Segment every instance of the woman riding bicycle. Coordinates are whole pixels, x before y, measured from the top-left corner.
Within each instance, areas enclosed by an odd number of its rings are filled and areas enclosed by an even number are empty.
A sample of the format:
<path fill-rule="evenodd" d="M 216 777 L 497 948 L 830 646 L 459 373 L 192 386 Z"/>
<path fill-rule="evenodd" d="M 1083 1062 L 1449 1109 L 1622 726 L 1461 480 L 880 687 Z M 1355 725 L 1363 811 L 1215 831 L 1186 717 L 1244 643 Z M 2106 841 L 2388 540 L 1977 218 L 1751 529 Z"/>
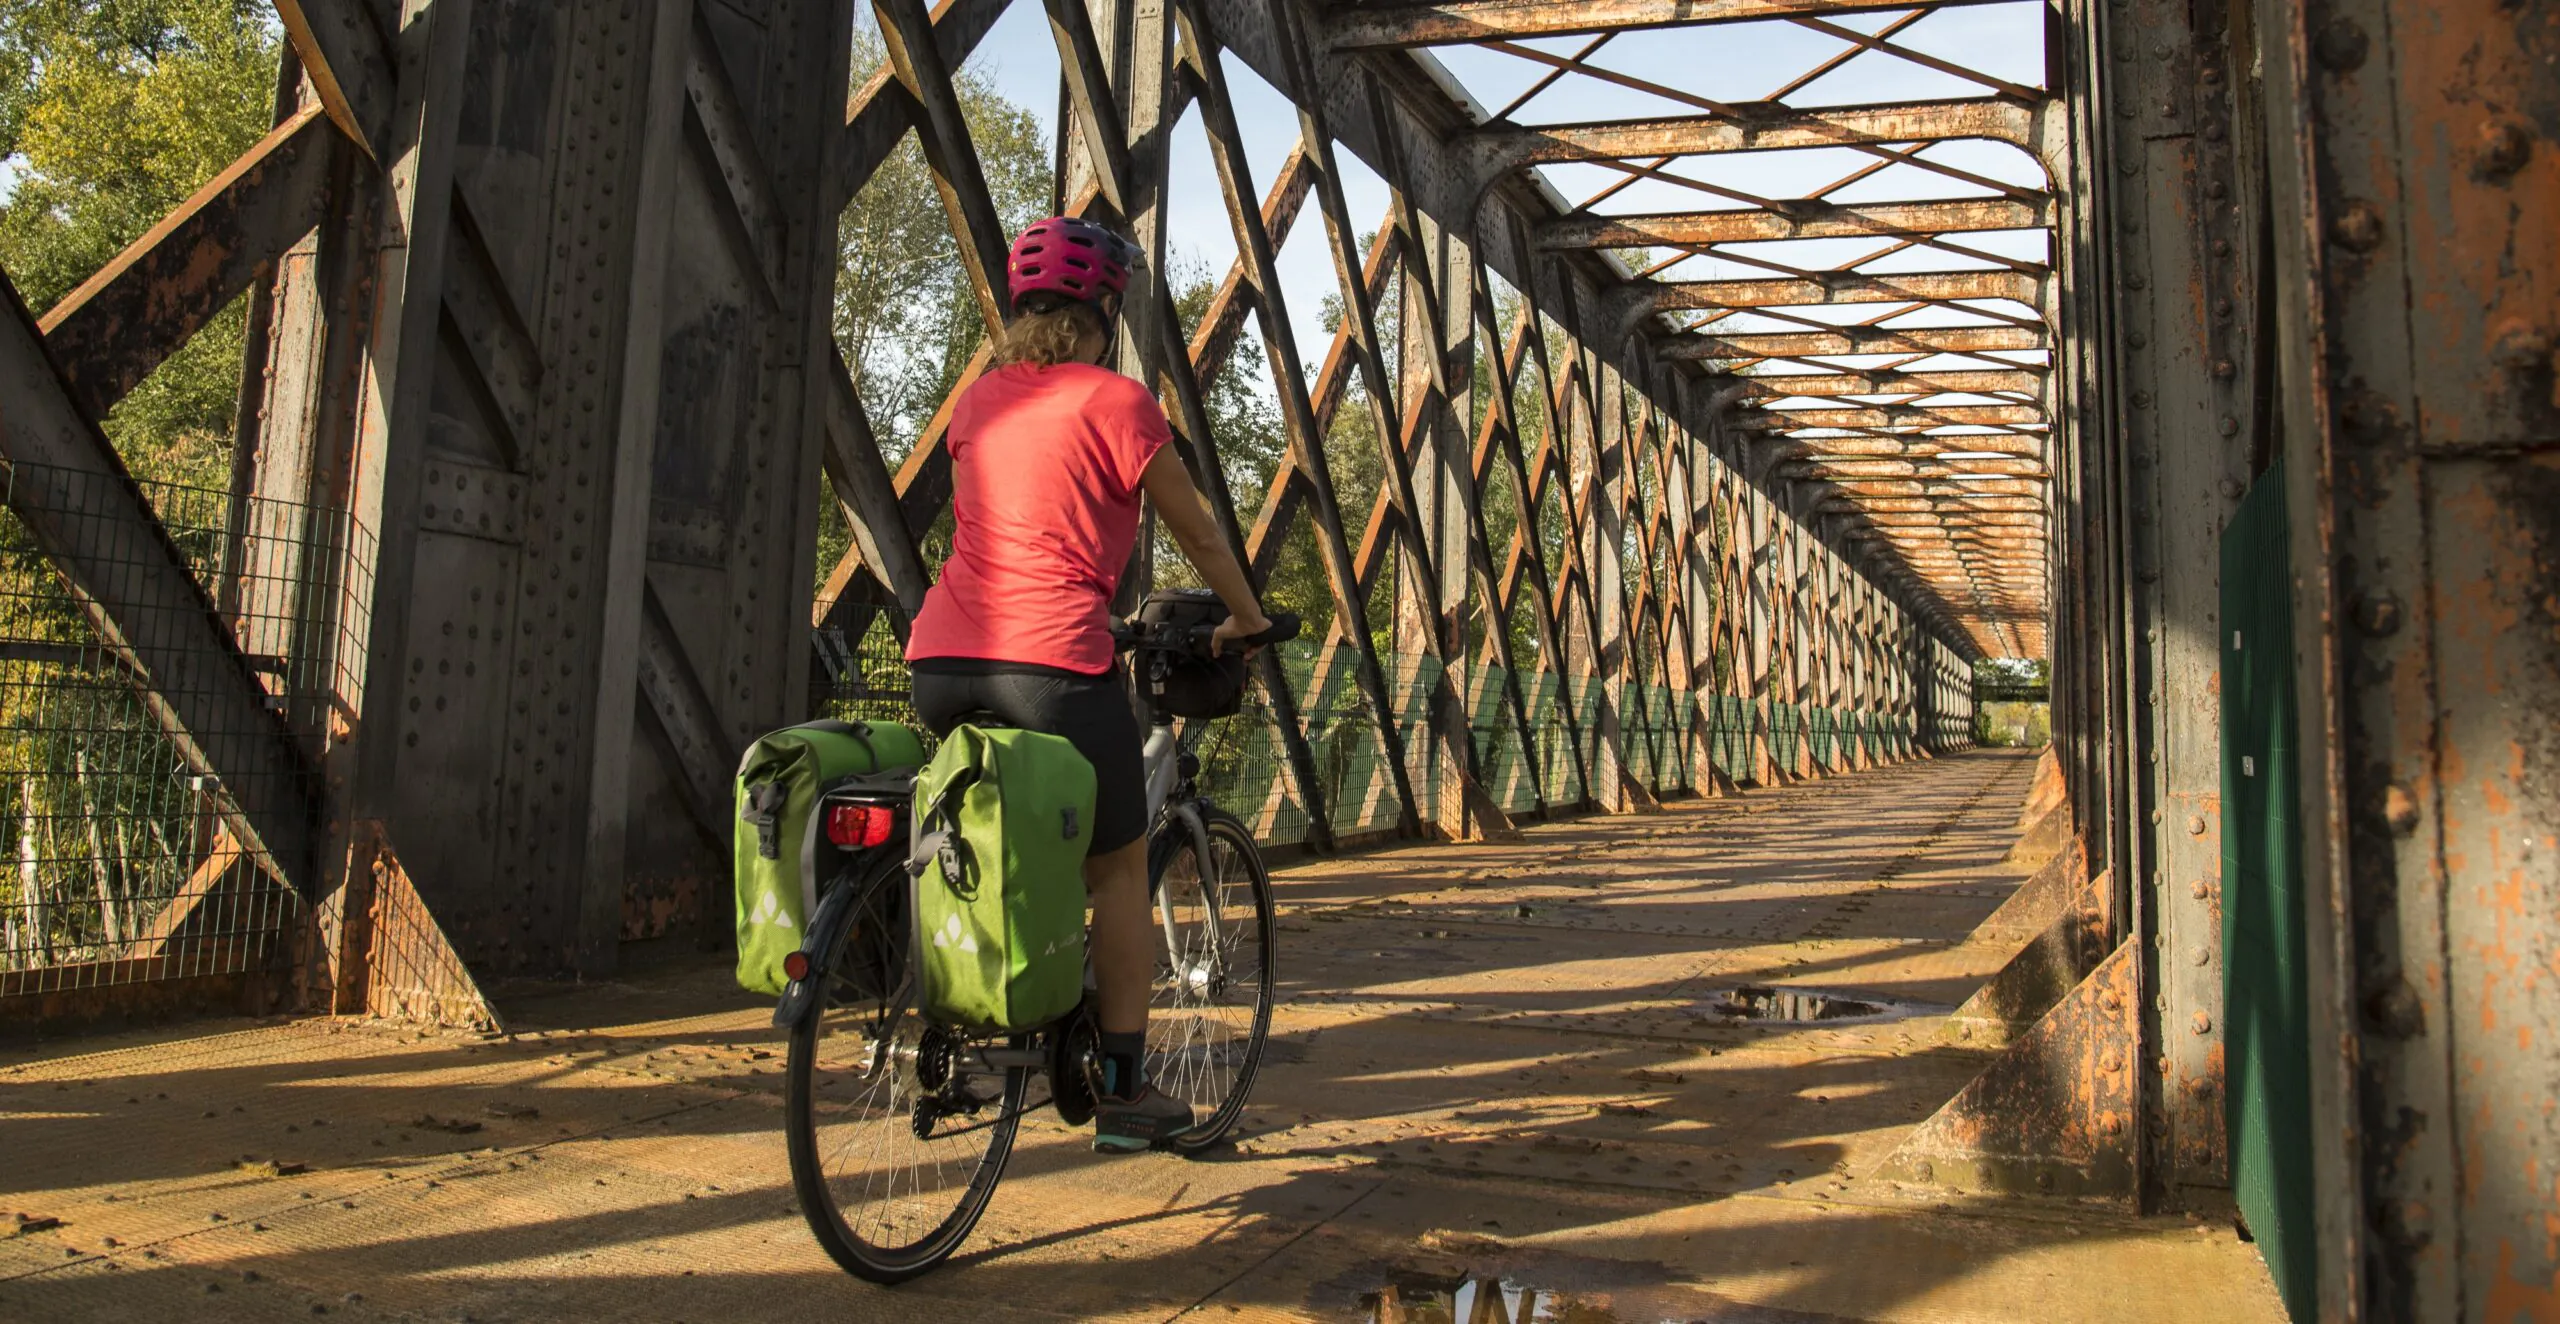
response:
<path fill-rule="evenodd" d="M 974 712 L 1070 740 L 1096 770 L 1096 805 L 1084 875 L 1094 912 L 1090 938 L 1103 1073 L 1096 1115 L 1096 1150 L 1140 1151 L 1191 1127 L 1191 1108 L 1150 1088 L 1142 1076 L 1150 984 L 1159 943 L 1148 895 L 1141 733 L 1117 674 L 1109 608 L 1139 533 L 1142 492 L 1173 539 L 1231 612 L 1214 637 L 1220 647 L 1270 628 L 1256 597 L 1170 440 L 1167 418 L 1146 386 L 1100 365 L 1107 354 L 1137 248 L 1103 227 L 1075 218 L 1052 218 L 1030 227 L 1013 243 L 1008 264 L 1014 315 L 995 347 L 995 367 L 957 398 L 948 432 L 956 505 L 953 551 L 914 622 L 907 650 L 917 714 L 939 734 Z"/>

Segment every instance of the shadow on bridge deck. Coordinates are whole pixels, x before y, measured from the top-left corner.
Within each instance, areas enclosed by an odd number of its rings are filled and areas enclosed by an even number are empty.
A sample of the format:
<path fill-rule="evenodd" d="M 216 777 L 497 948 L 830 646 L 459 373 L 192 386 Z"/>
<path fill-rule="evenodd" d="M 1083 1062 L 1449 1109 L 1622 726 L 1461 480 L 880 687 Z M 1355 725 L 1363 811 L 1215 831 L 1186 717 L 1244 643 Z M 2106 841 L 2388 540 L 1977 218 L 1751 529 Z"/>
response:
<path fill-rule="evenodd" d="M 722 970 L 670 956 L 617 982 L 515 1000 L 517 1033 L 493 1040 L 315 1020 L 70 1041 L 0 1060 L 0 1206 L 40 1219 L 0 1245 L 0 1319 L 265 1319 L 328 1313 L 359 1319 L 1362 1319 L 1363 1298 L 1395 1285 L 1407 1299 L 1467 1274 L 1502 1274 L 1579 1299 L 1589 1320 L 2101 1320 L 2280 1319 L 2258 1258 L 2227 1229 L 2052 1202 L 1964 1200 L 1867 1176 L 1906 1131 L 1965 1083 L 1984 1056 L 1940 1041 L 1939 1020 L 2009 954 L 1964 938 L 2020 880 L 2001 863 L 2032 765 L 1988 752 L 1627 818 L 1535 827 L 1520 844 L 1421 848 L 1303 865 L 1282 876 L 1285 1006 L 1245 1139 L 1219 1158 L 1098 1160 L 1049 1116 L 1027 1124 L 1012 1174 L 969 1251 L 934 1277 L 890 1293 L 839 1276 L 811 1242 L 791 1203 L 779 1129 L 777 1043 Z M 1740 1028 L 1709 1014 L 1725 988 L 1772 981 L 1912 1004 L 1899 1018 Z"/>

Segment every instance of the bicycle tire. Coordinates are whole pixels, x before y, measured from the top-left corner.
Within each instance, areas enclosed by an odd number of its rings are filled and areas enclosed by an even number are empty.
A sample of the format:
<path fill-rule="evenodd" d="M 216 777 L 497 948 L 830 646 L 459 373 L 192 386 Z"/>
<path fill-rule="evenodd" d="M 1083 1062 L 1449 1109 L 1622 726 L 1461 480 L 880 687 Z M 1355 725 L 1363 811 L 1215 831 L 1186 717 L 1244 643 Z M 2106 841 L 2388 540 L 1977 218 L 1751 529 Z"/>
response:
<path fill-rule="evenodd" d="M 1168 940 L 1150 991 L 1148 1078 L 1157 1089 L 1191 1103 L 1199 1119 L 1191 1129 L 1163 1143 L 1177 1153 L 1196 1154 L 1219 1144 L 1239 1122 L 1264 1056 L 1275 997 L 1276 929 L 1268 873 L 1249 829 L 1231 814 L 1204 804 L 1202 815 L 1217 875 L 1215 887 L 1196 886 L 1213 872 L 1194 864 L 1191 879 L 1185 880 L 1181 866 L 1199 853 L 1186 825 L 1174 819 L 1155 894 L 1159 925 Z M 1187 950 L 1174 921 L 1186 880 L 1203 897 L 1215 896 L 1227 926 L 1219 968 L 1204 973 L 1197 958 L 1208 953 Z M 1239 990 L 1245 999 L 1240 1005 L 1225 995 Z M 1229 877 L 1220 860 L 1234 865 Z M 1244 1011 L 1241 1021 L 1226 1012 Z"/>
<path fill-rule="evenodd" d="M 989 1121 L 921 1139 L 913 1134 L 914 1102 L 923 1095 L 924 1033 L 930 1028 L 897 1007 L 907 967 L 903 873 L 896 861 L 887 861 L 852 885 L 873 889 L 866 914 L 846 925 L 827 964 L 829 983 L 822 1002 L 791 1028 L 786 1065 L 785 1103 L 787 1144 L 797 1204 L 821 1247 L 845 1271 L 876 1284 L 896 1284 L 929 1271 L 954 1254 L 975 1228 L 1000 1181 L 1019 1129 L 1028 1072 L 1018 1067 L 1005 1070 Z M 872 1143 L 864 1158 L 886 1152 L 889 1161 L 866 1165 L 871 1175 L 885 1175 L 886 1186 L 850 1219 L 836 1186 L 852 1174 L 830 1173 L 830 1162 L 866 1136 Z M 975 1133 L 984 1125 L 984 1149 L 930 1160 L 943 1190 L 950 1190 L 948 1167 L 968 1162 L 967 1176 L 944 1201 L 929 1194 L 918 1148 Z M 842 1054 L 829 1055 L 830 1030 L 875 1031 L 887 1024 L 892 1049 L 865 1071 L 851 1070 Z M 865 1116 L 844 1120 L 845 1105 L 834 1105 L 838 1123 L 854 1130 L 832 1146 L 823 1142 L 822 1113 L 836 1095 L 825 1088 L 839 1077 L 853 1081 L 854 1110 Z M 916 1226 L 916 1234 L 890 1242 L 879 1231 L 889 1226 Z M 912 1063 L 899 1043 L 912 1032 L 918 1039 Z M 911 1169 L 908 1194 L 899 1196 L 900 1168 Z M 913 1153 L 918 1162 L 900 1163 L 901 1152 Z M 846 1009 L 853 1014 L 831 1020 L 831 1014 Z"/>

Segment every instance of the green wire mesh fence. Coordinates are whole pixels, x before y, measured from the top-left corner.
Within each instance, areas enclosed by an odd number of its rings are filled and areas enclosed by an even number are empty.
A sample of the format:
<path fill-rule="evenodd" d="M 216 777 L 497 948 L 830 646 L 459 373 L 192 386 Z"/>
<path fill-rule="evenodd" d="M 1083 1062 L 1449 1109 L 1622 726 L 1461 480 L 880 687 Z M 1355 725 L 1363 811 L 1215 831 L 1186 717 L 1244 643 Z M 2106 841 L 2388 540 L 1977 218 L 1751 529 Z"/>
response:
<path fill-rule="evenodd" d="M 18 464 L 0 469 L 8 507 L 0 516 L 0 994 L 41 993 L 279 968 L 302 906 L 288 875 L 302 863 L 272 857 L 239 809 L 247 801 L 317 808 L 317 765 L 333 720 L 355 710 L 354 662 L 367 625 L 362 597 L 345 586 L 371 577 L 372 539 L 339 511 L 209 489 L 138 481 L 160 529 L 131 525 L 109 477 Z M 212 613 L 219 656 L 173 656 L 162 646 L 156 672 L 130 640 L 156 623 L 117 616 L 112 606 L 140 599 L 130 586 L 165 566 L 173 549 L 202 597 L 174 609 Z M 258 701 L 239 730 L 189 729 L 185 688 L 210 679 L 255 684 Z M 252 743 L 282 740 L 299 752 L 280 785 L 260 785 L 241 753 Z M 71 534 L 89 553 L 75 575 L 41 546 L 35 528 Z"/>

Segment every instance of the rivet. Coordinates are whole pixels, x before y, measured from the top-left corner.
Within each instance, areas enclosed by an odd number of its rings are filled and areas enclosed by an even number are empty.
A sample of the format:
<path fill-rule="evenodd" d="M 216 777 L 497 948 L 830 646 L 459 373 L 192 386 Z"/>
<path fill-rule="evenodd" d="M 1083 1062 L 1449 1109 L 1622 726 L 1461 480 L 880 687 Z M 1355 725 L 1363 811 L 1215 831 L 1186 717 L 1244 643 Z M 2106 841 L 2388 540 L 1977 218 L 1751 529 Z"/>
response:
<path fill-rule="evenodd" d="M 2190 836 L 2199 836 L 2205 833 L 2207 826 L 2206 822 L 2202 816 L 2190 815 L 2186 821 L 2186 830 Z"/>
<path fill-rule="evenodd" d="M 2353 252 L 2370 252 L 2379 247 L 2383 239 L 2384 223 L 2379 209 L 2370 202 L 2359 199 L 2347 202 L 2331 222 L 2329 233 L 2333 242 Z"/>
<path fill-rule="evenodd" d="M 2237 499 L 2242 495 L 2243 491 L 2242 485 L 2235 479 L 2226 477 L 2219 482 L 2219 490 L 2224 497 L 2230 499 Z"/>
<path fill-rule="evenodd" d="M 2191 880 L 2189 891 L 2192 897 L 2198 900 L 2205 900 L 2209 895 L 2209 889 L 2207 883 L 2201 879 Z"/>
<path fill-rule="evenodd" d="M 2239 425 L 2236 419 L 2227 415 L 2218 420 L 2217 429 L 2220 435 L 2226 438 L 2235 436 L 2239 430 Z"/>
<path fill-rule="evenodd" d="M 2209 1034 L 2213 1027 L 2213 1020 L 2209 1014 L 2202 1012 L 2196 1012 L 2191 1020 L 2191 1030 L 2193 1034 L 2200 1036 Z"/>
<path fill-rule="evenodd" d="M 2400 626 L 2402 613 L 2401 605 L 2396 596 L 2386 589 L 2376 589 L 2365 594 L 2358 602 L 2356 609 L 2357 624 L 2366 634 L 2378 637 L 2387 637 L 2396 633 Z"/>
<path fill-rule="evenodd" d="M 2211 960 L 2210 950 L 2202 946 L 2196 946 L 2191 953 L 2191 961 L 2195 966 L 2202 967 L 2209 965 Z"/>
<path fill-rule="evenodd" d="M 2532 135 L 2523 121 L 2510 117 L 2501 117 L 2482 124 L 2478 132 L 2479 150 L 2477 169 L 2483 180 L 2501 182 L 2517 173 L 2529 160 L 2533 145 Z"/>
<path fill-rule="evenodd" d="M 2393 782 L 2386 787 L 2384 802 L 2384 817 L 2387 824 L 2396 835 L 2406 836 L 2415 830 L 2420 816 L 2416 798 L 2406 786 Z"/>
<path fill-rule="evenodd" d="M 2502 321 L 2494 334 L 2491 353 L 2495 361 L 2511 371 L 2528 370 L 2539 366 L 2547 360 L 2552 350 L 2551 338 L 2532 324 L 2520 318 L 2510 318 Z"/>
<path fill-rule="evenodd" d="M 2212 369 L 2213 375 L 2219 380 L 2230 380 L 2236 376 L 2236 366 L 2233 361 L 2227 358 L 2216 360 Z"/>
<path fill-rule="evenodd" d="M 2336 73 L 2352 72 L 2361 67 L 2368 55 L 2370 42 L 2363 29 L 2350 19 L 2340 18 L 2327 25 L 2312 41 L 2314 57 L 2325 67 Z"/>

